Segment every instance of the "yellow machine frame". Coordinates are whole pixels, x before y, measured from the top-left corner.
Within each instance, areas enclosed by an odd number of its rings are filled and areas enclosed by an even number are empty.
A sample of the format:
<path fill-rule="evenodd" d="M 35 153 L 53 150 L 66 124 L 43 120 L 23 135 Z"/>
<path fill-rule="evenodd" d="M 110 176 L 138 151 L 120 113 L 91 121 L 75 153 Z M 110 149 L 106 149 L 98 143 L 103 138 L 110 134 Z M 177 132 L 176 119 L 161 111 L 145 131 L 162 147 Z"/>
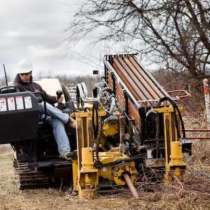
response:
<path fill-rule="evenodd" d="M 132 161 L 125 162 L 130 158 L 121 152 L 119 147 L 114 148 L 107 152 L 99 152 L 99 158 L 100 162 L 106 166 L 97 169 L 94 165 L 94 144 L 93 140 L 94 140 L 92 124 L 92 112 L 84 112 L 83 111 L 75 113 L 75 115 L 77 126 L 77 159 L 73 159 L 73 186 L 74 190 L 78 192 L 79 197 L 86 198 L 95 198 L 97 188 L 99 184 L 99 177 L 113 181 L 116 185 L 121 186 L 125 185 L 127 180 L 133 193 L 136 197 L 138 196 L 133 185 L 135 182 L 137 175 L 137 171 L 135 167 L 135 163 Z M 103 109 L 99 109 L 99 118 L 105 117 L 106 113 Z M 125 161 L 124 163 L 116 166 L 112 166 L 111 162 L 112 163 L 118 161 Z M 108 128 L 106 124 L 105 131 L 105 135 L 108 135 Z M 113 133 L 114 131 L 112 127 L 110 127 L 110 132 Z"/>
<path fill-rule="evenodd" d="M 171 106 L 166 106 L 168 107 L 155 108 L 155 111 L 163 114 L 164 124 L 164 130 L 165 158 L 165 179 L 166 181 L 170 181 L 174 178 L 172 177 L 175 176 L 181 178 L 183 173 L 183 169 L 185 169 L 186 165 L 184 161 L 184 157 L 183 156 L 181 140 L 178 138 L 177 133 L 177 129 L 175 125 L 174 113 L 175 111 L 173 107 Z"/>
<path fill-rule="evenodd" d="M 96 192 L 99 185 L 99 177 L 112 181 L 117 185 L 120 186 L 127 184 L 135 197 L 139 197 L 134 187 L 137 175 L 137 172 L 134 161 L 130 161 L 130 158 L 121 151 L 120 146 L 112 149 L 106 152 L 99 152 L 98 157 L 103 166 L 98 168 L 94 164 L 95 153 L 94 144 L 94 138 L 92 122 L 92 111 L 81 111 L 74 113 L 76 119 L 77 129 L 77 158 L 73 160 L 73 185 L 74 191 L 78 191 L 79 197 L 86 198 L 93 198 L 96 196 Z M 165 171 L 165 180 L 169 181 L 173 180 L 173 176 L 182 177 L 182 173 L 186 166 L 183 157 L 181 142 L 177 135 L 177 129 L 175 125 L 174 113 L 175 111 L 172 106 L 164 106 L 162 107 L 153 109 L 158 113 L 163 114 L 164 132 L 164 141 L 165 157 L 164 161 Z M 115 125 L 104 124 L 106 125 L 102 129 L 105 137 L 109 135 L 109 133 L 114 134 L 122 131 Z M 100 107 L 98 113 L 99 120 L 103 119 L 106 115 L 104 108 Z M 111 164 L 122 160 L 125 164 L 113 165 Z M 119 117 L 119 124 L 120 122 L 120 115 Z"/>

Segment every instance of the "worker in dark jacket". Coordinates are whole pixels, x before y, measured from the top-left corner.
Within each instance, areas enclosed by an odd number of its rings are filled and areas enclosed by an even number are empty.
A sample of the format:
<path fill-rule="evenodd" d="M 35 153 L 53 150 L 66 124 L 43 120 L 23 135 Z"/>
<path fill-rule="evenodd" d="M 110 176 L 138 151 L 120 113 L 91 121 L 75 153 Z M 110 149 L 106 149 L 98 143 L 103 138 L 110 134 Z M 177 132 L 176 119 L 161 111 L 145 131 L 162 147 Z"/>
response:
<path fill-rule="evenodd" d="M 65 126 L 67 124 L 68 124 L 73 127 L 74 127 L 74 121 L 68 114 L 64 113 L 60 110 L 53 106 L 53 104 L 57 102 L 60 103 L 62 99 L 62 96 L 61 98 L 57 98 L 53 96 L 48 95 L 41 87 L 40 85 L 34 82 L 33 83 L 32 74 L 32 68 L 26 67 L 28 68 L 25 68 L 19 69 L 18 73 L 15 79 L 15 85 L 19 91 L 26 91 L 37 92 L 41 93 L 46 101 L 46 109 L 47 113 L 50 117 L 50 121 L 52 125 L 53 131 L 54 136 L 58 147 L 58 151 L 61 157 L 68 160 L 72 158 L 73 152 L 72 153 L 71 150 L 68 137 L 66 133 Z M 40 112 L 44 114 L 44 102 L 40 102 Z"/>
<path fill-rule="evenodd" d="M 15 81 L 15 85 L 18 90 L 22 92 L 23 91 L 30 91 L 35 93 L 39 93 L 42 94 L 43 98 L 49 103 L 53 105 L 53 104 L 57 103 L 57 98 L 53 96 L 48 95 L 42 88 L 40 85 L 34 82 L 33 83 L 32 74 L 32 70 L 31 72 L 19 73 L 16 76 Z"/>

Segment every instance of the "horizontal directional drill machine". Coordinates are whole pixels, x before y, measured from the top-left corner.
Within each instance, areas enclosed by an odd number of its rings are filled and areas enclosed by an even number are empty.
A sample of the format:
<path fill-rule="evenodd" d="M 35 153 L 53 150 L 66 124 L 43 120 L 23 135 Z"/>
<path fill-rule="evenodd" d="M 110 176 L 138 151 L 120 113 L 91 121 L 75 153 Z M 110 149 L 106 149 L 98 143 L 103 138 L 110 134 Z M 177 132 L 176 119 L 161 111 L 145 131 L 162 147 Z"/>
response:
<path fill-rule="evenodd" d="M 184 126 L 179 108 L 176 103 L 154 78 L 139 65 L 134 55 L 109 55 L 104 58 L 105 73 L 104 77 L 100 82 L 96 84 L 93 90 L 93 98 L 88 98 L 85 83 L 77 84 L 77 103 L 78 111 L 74 113 L 77 124 L 77 159 L 73 159 L 73 182 L 74 190 L 78 191 L 80 196 L 85 197 L 94 196 L 96 191 L 104 180 L 108 180 L 118 186 L 128 186 L 134 197 L 139 197 L 135 188 L 136 181 L 143 181 L 143 175 L 156 171 L 156 175 L 158 174 L 159 178 L 164 177 L 166 181 L 171 181 L 175 176 L 181 179 L 186 166 L 183 157 L 183 152 L 191 152 L 191 143 L 181 143 L 185 137 L 184 130 Z"/>
<path fill-rule="evenodd" d="M 105 72 L 104 77 L 94 85 L 92 97 L 89 97 L 85 83 L 79 83 L 76 87 L 76 98 L 73 106 L 65 90 L 64 94 L 69 112 L 76 121 L 76 129 L 68 131 L 70 142 L 75 154 L 71 161 L 65 161 L 59 158 L 52 132 L 46 121 L 39 122 L 36 97 L 33 93 L 25 92 L 19 92 L 14 88 L 10 87 L 2 88 L 0 96 L 0 127 L 10 127 L 4 131 L 0 129 L 0 143 L 10 143 L 15 151 L 14 165 L 19 177 L 20 184 L 23 188 L 40 186 L 42 184 L 56 183 L 59 179 L 59 184 L 66 182 L 71 183 L 73 189 L 81 198 L 94 198 L 99 191 L 105 191 L 127 186 L 135 198 L 139 196 L 136 187 L 136 183 L 145 181 L 145 177 L 149 177 L 151 181 L 164 179 L 169 182 L 175 177 L 182 178 L 186 165 L 183 158 L 183 152 L 191 153 L 191 144 L 181 141 L 185 138 L 184 127 L 179 107 L 176 102 L 154 78 L 151 74 L 143 69 L 137 61 L 135 55 L 125 55 L 107 55 L 104 59 Z M 12 97 L 15 102 L 14 110 L 9 110 L 8 105 Z M 23 97 L 23 109 L 18 109 L 17 105 Z M 11 130 L 15 130 L 14 135 L 11 134 Z M 17 124 L 19 129 L 15 131 Z M 3 105 L 6 100 L 6 107 Z"/>

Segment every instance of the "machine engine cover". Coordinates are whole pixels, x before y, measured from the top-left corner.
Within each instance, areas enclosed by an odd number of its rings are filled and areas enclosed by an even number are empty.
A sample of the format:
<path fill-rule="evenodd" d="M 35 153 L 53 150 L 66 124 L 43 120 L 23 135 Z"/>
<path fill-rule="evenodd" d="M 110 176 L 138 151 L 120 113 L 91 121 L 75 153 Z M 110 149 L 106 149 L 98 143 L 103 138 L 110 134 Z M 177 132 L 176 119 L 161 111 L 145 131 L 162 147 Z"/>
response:
<path fill-rule="evenodd" d="M 27 92 L 19 92 L 3 94 L 0 95 L 0 144 L 11 143 L 34 139 L 37 137 L 38 124 L 40 116 L 39 111 L 39 107 L 37 98 L 31 92 L 25 91 Z"/>

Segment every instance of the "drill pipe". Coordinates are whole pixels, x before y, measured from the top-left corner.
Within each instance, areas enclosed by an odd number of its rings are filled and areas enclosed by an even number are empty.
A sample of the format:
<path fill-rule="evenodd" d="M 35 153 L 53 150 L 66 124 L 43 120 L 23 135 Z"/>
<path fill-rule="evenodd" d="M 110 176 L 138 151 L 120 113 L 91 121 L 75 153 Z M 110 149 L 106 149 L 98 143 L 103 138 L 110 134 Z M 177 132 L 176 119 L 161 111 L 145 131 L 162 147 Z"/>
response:
<path fill-rule="evenodd" d="M 130 178 L 131 177 L 127 174 L 123 174 L 124 179 L 129 189 L 134 197 L 137 198 L 139 197 L 138 193 Z"/>

